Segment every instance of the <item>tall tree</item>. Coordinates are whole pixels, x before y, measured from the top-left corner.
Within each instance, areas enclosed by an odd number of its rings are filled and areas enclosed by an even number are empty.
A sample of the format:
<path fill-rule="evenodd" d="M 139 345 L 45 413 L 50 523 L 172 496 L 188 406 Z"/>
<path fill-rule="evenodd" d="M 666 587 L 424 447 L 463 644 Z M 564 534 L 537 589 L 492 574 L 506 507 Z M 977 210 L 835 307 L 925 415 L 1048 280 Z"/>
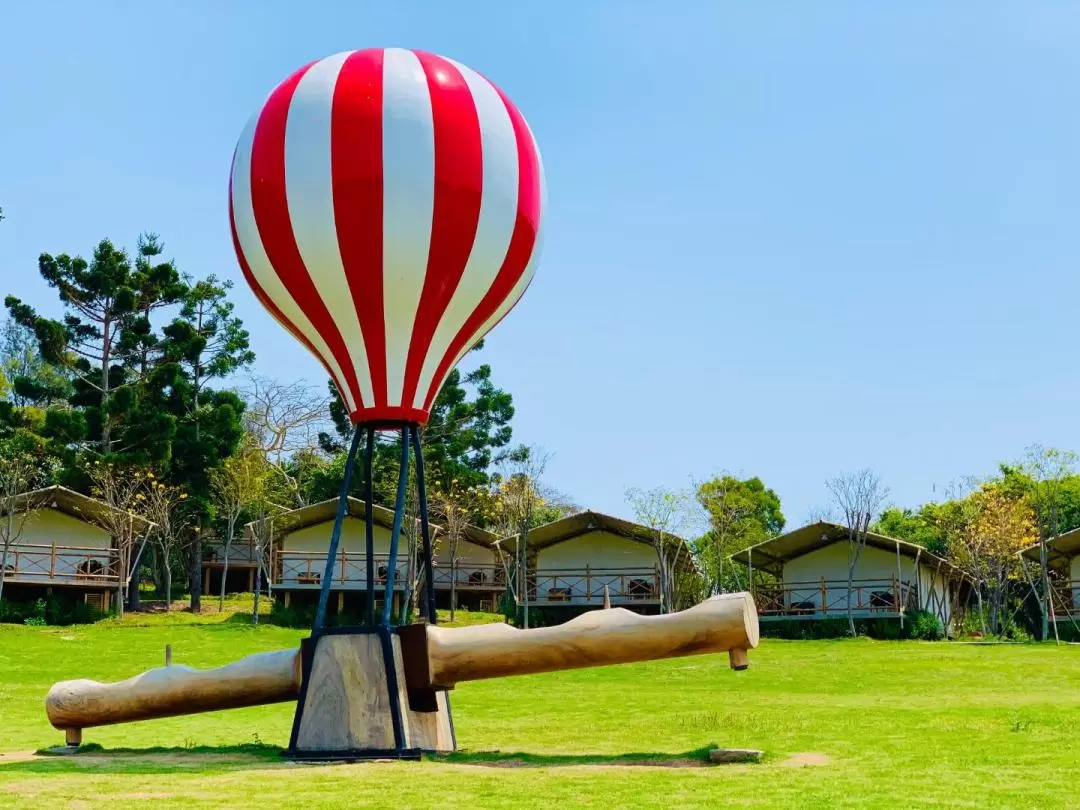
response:
<path fill-rule="evenodd" d="M 137 609 L 139 583 L 137 551 L 141 546 L 145 536 L 136 525 L 135 515 L 144 509 L 147 492 L 147 485 L 151 480 L 144 469 L 105 461 L 95 460 L 88 465 L 87 474 L 91 482 L 91 494 L 109 506 L 103 517 L 118 551 L 119 585 L 118 613 L 122 617 L 126 605 L 130 600 Z M 129 589 L 133 583 L 134 591 Z"/>
<path fill-rule="evenodd" d="M 708 515 L 709 529 L 696 543 L 697 555 L 704 571 L 710 593 L 720 593 L 727 584 L 724 575 L 724 562 L 734 553 L 780 534 L 785 524 L 779 497 L 756 477 L 741 480 L 727 473 L 697 485 L 696 498 Z"/>
<path fill-rule="evenodd" d="M 681 586 L 685 578 L 679 575 L 688 562 L 689 550 L 682 537 L 695 522 L 693 512 L 695 501 L 691 492 L 658 487 L 647 491 L 636 488 L 627 489 L 625 495 L 633 510 L 637 521 L 654 532 L 660 578 L 661 596 L 661 612 L 665 613 L 677 610 L 682 600 Z"/>
<path fill-rule="evenodd" d="M 521 600 L 524 629 L 529 627 L 529 533 L 538 523 L 537 516 L 545 507 L 542 478 L 550 458 L 548 453 L 537 447 L 524 447 L 502 462 L 500 475 L 495 484 L 495 511 L 498 533 L 503 537 L 513 537 L 515 557 L 507 579 L 508 587 L 514 587 Z"/>
<path fill-rule="evenodd" d="M 1022 469 L 1031 482 L 1028 499 L 1034 511 L 1040 551 L 1041 589 L 1038 595 L 1041 615 L 1041 639 L 1049 639 L 1052 597 L 1049 573 L 1048 543 L 1061 534 L 1067 524 L 1063 513 L 1067 498 L 1069 479 L 1073 477 L 1077 461 L 1077 453 L 1032 444 L 1025 452 Z M 1056 622 L 1053 629 L 1057 632 Z"/>
<path fill-rule="evenodd" d="M 430 500 L 432 516 L 439 521 L 443 530 L 443 540 L 441 544 L 446 550 L 445 560 L 449 568 L 451 579 L 450 608 L 450 622 L 455 620 L 457 588 L 457 568 L 462 541 L 470 525 L 491 501 L 487 490 L 474 486 L 463 487 L 455 478 L 448 482 L 435 481 L 430 490 Z"/>
<path fill-rule="evenodd" d="M 221 282 L 213 275 L 186 288 L 178 317 L 164 329 L 160 345 L 162 373 L 151 376 L 165 388 L 165 401 L 171 404 L 177 426 L 169 467 L 169 481 L 183 487 L 192 499 L 190 506 L 198 530 L 195 534 L 190 567 L 192 612 L 198 612 L 201 607 L 201 535 L 212 506 L 211 473 L 237 450 L 244 435 L 242 416 L 244 403 L 234 392 L 210 389 L 209 385 L 253 363 L 255 354 L 249 349 L 249 336 L 227 296 L 232 282 Z"/>
<path fill-rule="evenodd" d="M 346 455 L 339 454 L 340 468 L 332 473 L 329 484 L 321 481 L 321 473 L 329 466 L 320 447 L 320 436 L 326 437 L 325 431 L 331 400 L 323 391 L 313 388 L 302 381 L 285 382 L 252 374 L 241 393 L 246 403 L 244 419 L 246 429 L 270 466 L 271 474 L 278 480 L 271 485 L 281 503 L 299 507 L 313 501 L 337 496 Z"/>
<path fill-rule="evenodd" d="M 191 515 L 185 508 L 186 494 L 178 488 L 163 482 L 150 474 L 145 495 L 142 501 L 145 516 L 155 524 L 152 536 L 159 552 L 164 571 L 164 593 L 167 611 L 171 608 L 173 569 L 178 564 L 182 565 L 186 557 L 186 550 L 192 539 L 193 529 Z"/>
<path fill-rule="evenodd" d="M 989 631 L 995 635 L 1001 632 L 1004 620 L 1010 580 L 1015 579 L 1020 567 L 1020 551 L 1036 542 L 1037 530 L 1034 513 L 1025 497 L 1010 494 L 998 485 L 986 484 L 977 489 L 962 502 L 964 519 L 956 541 L 951 549 L 954 562 L 972 578 L 979 602 L 980 620 L 986 620 L 983 602 L 984 592 L 989 602 Z"/>
<path fill-rule="evenodd" d="M 854 473 L 843 474 L 825 482 L 838 509 L 842 515 L 848 534 L 848 575 L 847 610 L 850 635 L 856 635 L 854 620 L 852 599 L 855 571 L 862 551 L 865 547 L 867 534 L 871 523 L 879 514 L 888 496 L 888 488 L 882 485 L 876 473 L 869 469 L 864 469 Z"/>
<path fill-rule="evenodd" d="M 267 473 L 267 462 L 250 443 L 238 453 L 225 460 L 220 467 L 210 472 L 210 482 L 217 514 L 225 526 L 224 559 L 219 600 L 219 611 L 223 610 L 230 553 L 241 517 L 266 496 Z"/>
<path fill-rule="evenodd" d="M 43 360 L 72 374 L 76 391 L 71 404 L 85 408 L 91 439 L 103 455 L 114 451 L 115 431 L 135 397 L 117 395 L 139 378 L 130 372 L 141 343 L 125 331 L 143 329 L 142 316 L 158 306 L 176 302 L 181 279 L 171 262 L 155 262 L 162 247 L 153 235 L 138 239 L 138 260 L 134 267 L 127 254 L 107 239 L 99 242 L 89 262 L 79 256 L 40 254 L 39 271 L 44 280 L 58 292 L 65 311 L 62 322 L 42 316 L 14 295 L 4 300 L 13 319 L 34 331 Z M 153 284 L 146 283 L 149 276 L 156 278 Z"/>

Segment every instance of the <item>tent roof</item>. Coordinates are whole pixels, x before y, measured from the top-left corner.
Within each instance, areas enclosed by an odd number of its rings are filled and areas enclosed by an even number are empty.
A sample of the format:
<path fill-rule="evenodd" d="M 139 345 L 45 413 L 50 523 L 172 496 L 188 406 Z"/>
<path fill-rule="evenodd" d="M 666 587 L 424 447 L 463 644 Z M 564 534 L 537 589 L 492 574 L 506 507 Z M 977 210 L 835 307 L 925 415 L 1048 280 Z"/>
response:
<path fill-rule="evenodd" d="M 339 499 L 333 498 L 327 500 L 284 512 L 273 517 L 272 524 L 275 533 L 288 533 L 333 520 L 336 515 Z M 490 548 L 495 545 L 495 535 L 474 526 L 467 526 L 464 533 L 464 540 Z M 388 529 L 393 529 L 393 511 L 375 504 L 372 511 L 374 523 Z M 367 515 L 364 501 L 350 496 L 347 502 L 347 516 L 362 519 Z M 434 536 L 446 531 L 441 526 L 432 521 L 431 526 Z M 244 528 L 251 529 L 255 522 L 250 522 Z"/>
<path fill-rule="evenodd" d="M 147 531 L 156 524 L 137 514 L 115 509 L 104 501 L 58 485 L 29 491 L 17 496 L 14 502 L 16 511 L 28 506 L 33 509 L 53 508 L 71 516 L 91 523 L 111 532 L 110 513 L 124 515 L 130 519 L 132 527 L 141 532 Z"/>
<path fill-rule="evenodd" d="M 1080 554 L 1080 527 L 1061 534 L 1047 543 L 1048 562 L 1051 567 L 1059 567 L 1067 565 L 1072 558 Z M 1033 561 L 1038 562 L 1040 558 L 1039 544 L 1035 544 L 1020 552 L 1024 557 Z"/>
<path fill-rule="evenodd" d="M 768 571 L 778 576 L 782 574 L 783 563 L 839 541 L 847 541 L 848 527 L 825 521 L 819 521 L 755 545 L 734 554 L 731 559 L 745 565 L 752 563 L 754 567 Z M 952 564 L 916 544 L 868 531 L 866 538 L 866 545 L 893 552 L 899 551 L 901 555 L 912 558 L 918 555 L 929 563 L 955 568 Z"/>
<path fill-rule="evenodd" d="M 543 525 L 529 531 L 528 536 L 529 546 L 536 550 L 542 549 L 593 531 L 604 531 L 649 545 L 654 546 L 658 533 L 649 527 L 593 511 L 586 510 Z M 513 535 L 496 541 L 502 546 L 515 546 L 519 535 Z M 673 541 L 685 544 L 683 539 L 674 535 L 669 535 Z"/>

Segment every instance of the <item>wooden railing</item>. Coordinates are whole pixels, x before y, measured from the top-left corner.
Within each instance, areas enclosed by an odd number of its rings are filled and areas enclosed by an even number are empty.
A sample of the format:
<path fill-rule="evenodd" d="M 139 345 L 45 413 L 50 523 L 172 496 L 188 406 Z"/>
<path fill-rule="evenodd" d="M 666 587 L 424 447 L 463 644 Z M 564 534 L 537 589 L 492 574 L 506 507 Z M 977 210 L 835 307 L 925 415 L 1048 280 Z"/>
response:
<path fill-rule="evenodd" d="M 228 561 L 232 564 L 254 564 L 258 562 L 258 556 L 255 544 L 250 540 L 237 538 L 229 546 Z M 225 542 L 210 542 L 203 545 L 203 564 L 219 565 L 225 562 Z"/>
<path fill-rule="evenodd" d="M 917 585 L 893 578 L 889 579 L 855 579 L 849 591 L 848 580 L 829 580 L 786 582 L 775 585 L 755 585 L 752 592 L 760 616 L 825 616 L 846 614 L 850 602 L 853 611 L 872 614 L 897 614 L 902 606 L 905 611 L 916 609 L 919 603 Z"/>
<path fill-rule="evenodd" d="M 557 604 L 563 603 L 580 604 L 602 603 L 606 586 L 612 603 L 634 603 L 659 601 L 660 579 L 658 570 L 654 567 L 614 568 L 594 567 L 587 565 L 582 569 L 542 569 L 528 574 L 529 598 L 531 602 Z"/>
<path fill-rule="evenodd" d="M 1054 611 L 1054 619 L 1061 620 L 1080 621 L 1080 580 L 1052 583 L 1052 604 Z"/>
<path fill-rule="evenodd" d="M 120 583 L 118 550 L 86 547 L 67 546 L 54 543 L 50 545 L 20 544 L 11 546 L 4 569 L 4 581 L 19 583 L 58 583 L 78 585 L 115 587 Z"/>
<path fill-rule="evenodd" d="M 328 554 L 316 552 L 280 550 L 273 553 L 273 585 L 278 587 L 299 586 L 316 586 L 321 585 Z M 341 550 L 335 557 L 332 584 L 337 586 L 366 587 L 366 554 Z M 385 585 L 389 569 L 389 555 L 374 555 L 376 585 Z M 395 575 L 396 587 L 404 588 L 408 567 L 408 560 L 398 556 Z"/>
<path fill-rule="evenodd" d="M 473 563 L 465 560 L 447 561 L 440 565 L 437 560 L 434 570 L 434 584 L 437 589 L 449 590 L 453 584 L 459 589 L 494 590 L 504 588 L 506 583 L 505 569 L 501 565 Z"/>

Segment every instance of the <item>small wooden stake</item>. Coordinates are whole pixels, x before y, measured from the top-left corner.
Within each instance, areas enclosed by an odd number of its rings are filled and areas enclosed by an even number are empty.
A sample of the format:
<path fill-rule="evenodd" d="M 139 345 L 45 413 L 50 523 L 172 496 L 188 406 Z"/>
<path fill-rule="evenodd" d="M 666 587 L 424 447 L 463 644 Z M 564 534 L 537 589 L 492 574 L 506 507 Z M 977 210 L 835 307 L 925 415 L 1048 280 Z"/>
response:
<path fill-rule="evenodd" d="M 167 644 L 165 647 L 165 667 L 171 666 L 172 658 L 172 651 L 171 644 Z"/>
<path fill-rule="evenodd" d="M 730 667 L 734 670 L 739 671 L 747 669 L 749 665 L 747 650 L 742 649 L 733 648 L 729 650 L 729 657 Z"/>
<path fill-rule="evenodd" d="M 82 729 L 74 728 L 65 729 L 65 742 L 70 747 L 77 747 L 81 745 L 82 741 Z"/>
<path fill-rule="evenodd" d="M 609 588 L 607 584 L 604 585 L 603 608 L 606 609 L 611 609 L 611 604 L 610 593 Z"/>

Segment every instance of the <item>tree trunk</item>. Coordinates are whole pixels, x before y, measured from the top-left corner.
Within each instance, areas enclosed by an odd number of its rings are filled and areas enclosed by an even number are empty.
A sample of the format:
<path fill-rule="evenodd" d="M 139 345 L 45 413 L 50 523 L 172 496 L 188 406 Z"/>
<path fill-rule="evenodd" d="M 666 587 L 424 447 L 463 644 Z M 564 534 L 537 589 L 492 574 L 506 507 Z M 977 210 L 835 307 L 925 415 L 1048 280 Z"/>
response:
<path fill-rule="evenodd" d="M 846 600 L 847 604 L 847 614 L 849 625 L 849 633 L 851 637 L 856 637 L 856 631 L 853 613 L 853 606 L 854 574 L 861 548 L 857 538 L 851 551 L 852 555 L 848 571 L 847 594 Z M 827 610 L 827 605 L 823 604 L 822 608 Z"/>
<path fill-rule="evenodd" d="M 523 586 L 523 621 L 524 629 L 529 629 L 529 592 L 527 568 L 527 541 L 523 532 L 521 547 L 521 570 Z"/>
<path fill-rule="evenodd" d="M 1049 601 L 1051 597 L 1048 570 L 1047 542 L 1046 537 L 1040 535 L 1040 560 L 1042 584 L 1042 597 L 1040 601 L 1041 625 L 1041 636 L 1040 640 L 1045 641 L 1049 639 Z"/>
<path fill-rule="evenodd" d="M 0 555 L 0 601 L 3 597 L 3 588 L 6 575 L 6 570 L 9 553 L 9 545 L 6 541 L 3 545 L 2 557 Z"/>
<path fill-rule="evenodd" d="M 255 577 L 254 599 L 253 616 L 253 624 L 258 626 L 259 620 L 259 615 L 261 591 L 262 565 L 260 564 L 256 570 Z"/>
<path fill-rule="evenodd" d="M 129 571 L 128 560 L 130 553 L 130 546 L 123 540 L 120 545 L 118 559 L 118 585 L 117 612 L 118 618 L 123 619 L 125 604 L 127 598 L 129 586 L 128 581 L 128 573 Z"/>
<path fill-rule="evenodd" d="M 451 555 L 451 584 L 450 617 L 450 622 L 455 621 L 456 597 L 457 560 Z"/>
<path fill-rule="evenodd" d="M 111 361 L 112 318 L 107 313 L 102 320 L 102 332 L 103 340 L 102 344 L 101 389 L 101 448 L 103 453 L 108 454 L 111 448 L 111 418 L 108 412 L 109 405 L 110 381 L 109 377 Z M 112 303 L 111 298 L 106 305 L 106 312 L 111 308 Z"/>
<path fill-rule="evenodd" d="M 983 635 L 985 638 L 988 634 L 982 592 L 982 584 L 980 583 L 975 589 L 977 599 L 977 603 Z"/>
<path fill-rule="evenodd" d="M 167 559 L 167 555 L 163 555 L 167 560 L 164 562 L 165 598 L 166 613 L 171 610 L 171 591 L 172 583 L 171 564 Z"/>
<path fill-rule="evenodd" d="M 223 612 L 226 589 L 226 583 L 229 565 L 229 559 L 235 528 L 236 517 L 229 515 L 228 531 L 224 551 L 225 558 L 223 564 L 221 586 L 219 598 L 219 613 Z"/>
<path fill-rule="evenodd" d="M 144 544 L 132 560 L 130 570 L 131 581 L 128 588 L 128 610 L 135 612 L 141 610 L 140 580 L 139 573 L 141 565 L 142 554 L 146 552 Z"/>
<path fill-rule="evenodd" d="M 202 577 L 201 563 L 202 557 L 202 534 L 200 525 L 196 531 L 191 553 L 191 586 L 190 607 L 193 614 L 201 613 Z"/>
<path fill-rule="evenodd" d="M 996 636 L 1000 635 L 1000 615 L 998 609 L 998 595 L 996 589 L 990 593 L 990 615 L 989 620 L 991 633 Z"/>
<path fill-rule="evenodd" d="M 11 501 L 9 499 L 7 513 L 7 531 L 4 539 L 3 546 L 2 559 L 0 559 L 0 598 L 2 600 L 4 580 L 6 576 L 6 570 L 9 553 L 13 538 L 14 524 L 14 512 Z"/>

